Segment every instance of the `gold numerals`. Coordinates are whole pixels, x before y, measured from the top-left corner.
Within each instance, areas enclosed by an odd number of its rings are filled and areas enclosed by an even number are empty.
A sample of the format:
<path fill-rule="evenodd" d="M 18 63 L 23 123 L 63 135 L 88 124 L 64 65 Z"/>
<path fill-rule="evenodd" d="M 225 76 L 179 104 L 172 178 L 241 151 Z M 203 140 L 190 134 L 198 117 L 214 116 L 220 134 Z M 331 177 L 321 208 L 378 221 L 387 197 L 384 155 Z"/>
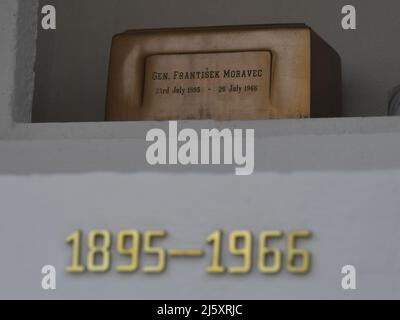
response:
<path fill-rule="evenodd" d="M 210 264 L 207 268 L 208 274 L 222 274 L 226 273 L 237 274 L 246 274 L 252 271 L 254 259 L 257 261 L 259 273 L 272 274 L 279 273 L 285 267 L 290 273 L 301 274 L 309 273 L 311 266 L 311 254 L 307 249 L 297 247 L 298 240 L 312 237 L 310 231 L 295 231 L 288 233 L 286 260 L 283 252 L 279 248 L 270 246 L 269 242 L 280 240 L 284 237 L 283 231 L 264 231 L 259 234 L 258 243 L 249 230 L 235 231 L 231 232 L 228 237 L 228 246 L 229 254 L 242 262 L 225 267 L 222 263 L 223 249 L 223 233 L 220 229 L 208 236 L 207 242 L 210 246 L 211 256 Z M 202 258 L 206 250 L 199 249 L 185 250 L 173 249 L 167 250 L 156 243 L 166 238 L 168 234 L 166 230 L 149 230 L 143 233 L 133 229 L 118 231 L 115 245 L 118 255 L 126 259 L 127 263 L 114 267 L 119 273 L 135 273 L 140 267 L 141 253 L 153 257 L 156 263 L 144 265 L 140 270 L 145 273 L 162 273 L 167 269 L 168 257 Z M 72 263 L 65 269 L 69 273 L 81 273 L 86 270 L 95 273 L 103 273 L 111 270 L 111 263 L 112 249 L 114 245 L 111 232 L 107 230 L 93 230 L 88 233 L 87 240 L 86 265 L 82 263 L 83 250 L 82 231 L 77 231 L 71 234 L 65 241 L 72 247 Z"/>
<path fill-rule="evenodd" d="M 143 248 L 141 246 L 141 240 L 142 236 L 140 232 L 136 230 L 123 230 L 118 233 L 117 238 L 116 248 L 119 255 L 129 258 L 129 264 L 115 266 L 117 271 L 123 273 L 133 273 L 139 268 L 140 252 L 142 248 L 144 253 L 155 256 L 157 260 L 157 264 L 144 266 L 142 270 L 146 273 L 160 273 L 166 269 L 166 251 L 162 248 L 154 246 L 153 242 L 158 238 L 165 238 L 168 233 L 164 230 L 150 230 L 144 233 Z M 112 236 L 110 232 L 106 230 L 93 230 L 88 233 L 86 267 L 81 263 L 82 249 L 82 231 L 77 231 L 71 234 L 65 241 L 72 246 L 72 264 L 66 267 L 67 273 L 81 273 L 86 270 L 90 272 L 99 273 L 103 273 L 109 271 L 111 267 L 111 256 Z"/>
<path fill-rule="evenodd" d="M 284 253 L 278 248 L 269 246 L 269 241 L 279 239 L 284 237 L 284 232 L 276 230 L 274 231 L 264 231 L 260 233 L 258 243 L 258 252 L 257 259 L 259 272 L 266 274 L 273 274 L 278 273 L 283 270 L 283 265 L 286 264 L 286 268 L 290 273 L 299 274 L 305 274 L 309 272 L 311 268 L 311 254 L 308 250 L 297 247 L 297 240 L 309 238 L 312 236 L 311 231 L 295 231 L 288 233 L 287 250 L 287 258 L 284 262 Z M 253 257 L 255 248 L 252 234 L 249 230 L 238 231 L 234 231 L 229 234 L 229 253 L 234 256 L 241 258 L 243 264 L 226 267 L 222 265 L 222 248 L 223 234 L 220 229 L 209 236 L 208 243 L 212 246 L 213 250 L 211 265 L 207 268 L 208 273 L 219 274 L 227 272 L 233 274 L 244 274 L 249 273 L 252 269 Z"/>

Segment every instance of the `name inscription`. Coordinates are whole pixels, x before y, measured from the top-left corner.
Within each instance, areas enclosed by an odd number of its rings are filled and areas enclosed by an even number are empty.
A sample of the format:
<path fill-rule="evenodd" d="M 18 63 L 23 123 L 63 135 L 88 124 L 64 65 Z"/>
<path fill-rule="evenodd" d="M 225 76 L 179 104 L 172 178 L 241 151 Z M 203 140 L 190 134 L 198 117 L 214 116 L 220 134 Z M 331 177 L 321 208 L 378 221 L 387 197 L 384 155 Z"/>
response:
<path fill-rule="evenodd" d="M 196 119 L 209 118 L 230 118 L 229 114 L 244 114 L 255 113 L 267 105 L 270 98 L 271 57 L 270 51 L 251 51 L 247 52 L 236 52 L 152 55 L 146 59 L 146 65 L 144 95 L 143 101 L 146 111 L 154 115 L 160 115 L 167 110 L 183 117 Z"/>
<path fill-rule="evenodd" d="M 222 72 L 219 70 L 209 70 L 207 69 L 202 71 L 175 71 L 171 74 L 167 72 L 163 73 L 158 72 L 154 72 L 152 76 L 152 80 L 188 80 L 209 79 L 230 78 L 255 78 L 263 76 L 263 69 L 243 70 L 233 70 L 227 69 Z"/>

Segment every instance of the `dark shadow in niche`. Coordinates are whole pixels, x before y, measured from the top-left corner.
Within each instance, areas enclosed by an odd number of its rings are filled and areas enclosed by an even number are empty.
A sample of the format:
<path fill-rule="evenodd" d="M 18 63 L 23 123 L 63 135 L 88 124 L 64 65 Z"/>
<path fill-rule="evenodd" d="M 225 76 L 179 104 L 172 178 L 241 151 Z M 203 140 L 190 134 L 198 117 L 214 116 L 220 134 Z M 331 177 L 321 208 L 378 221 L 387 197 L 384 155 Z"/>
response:
<path fill-rule="evenodd" d="M 38 34 L 37 39 L 36 58 L 34 70 L 35 70 L 35 83 L 32 110 L 32 122 L 41 122 L 40 119 L 47 119 L 47 114 L 46 109 L 41 108 L 37 105 L 40 103 L 46 105 L 52 105 L 56 108 L 56 101 L 51 98 L 56 89 L 52 80 L 53 68 L 56 62 L 54 53 L 57 33 L 57 30 L 43 30 L 41 26 L 41 21 L 43 17 L 41 10 L 44 5 L 52 5 L 58 8 L 58 0 L 39 0 L 39 6 L 37 12 L 37 32 Z"/>
<path fill-rule="evenodd" d="M 119 1 L 67 0 L 69 1 L 54 0 L 50 1 L 40 0 L 40 9 L 43 5 L 50 4 L 55 5 L 57 12 L 57 30 L 43 30 L 38 25 L 37 56 L 35 67 L 36 76 L 35 92 L 33 106 L 33 122 L 37 123 L 50 122 L 99 122 L 104 121 L 106 90 L 109 54 L 115 21 L 115 15 L 114 10 L 119 7 Z M 39 19 L 43 17 L 39 10 Z"/>

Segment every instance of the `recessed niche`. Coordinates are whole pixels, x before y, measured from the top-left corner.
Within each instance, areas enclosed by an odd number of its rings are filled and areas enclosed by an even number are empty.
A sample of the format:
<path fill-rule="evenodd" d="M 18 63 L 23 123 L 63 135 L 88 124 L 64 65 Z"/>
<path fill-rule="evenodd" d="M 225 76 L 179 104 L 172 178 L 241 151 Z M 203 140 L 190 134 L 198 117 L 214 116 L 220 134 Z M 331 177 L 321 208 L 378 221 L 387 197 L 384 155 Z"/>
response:
<path fill-rule="evenodd" d="M 384 6 L 379 6 L 372 0 L 357 2 L 357 11 L 359 23 L 357 30 L 344 31 L 340 24 L 342 1 L 323 2 L 316 0 L 306 1 L 284 0 L 278 2 L 271 0 L 255 1 L 250 4 L 237 0 L 221 1 L 217 4 L 213 1 L 168 1 L 148 0 L 144 1 L 74 0 L 39 0 L 35 13 L 38 17 L 35 62 L 26 61 L 25 54 L 17 54 L 17 63 L 21 73 L 30 69 L 34 70 L 34 86 L 25 88 L 32 97 L 32 105 L 25 106 L 16 99 L 14 114 L 17 122 L 45 123 L 50 122 L 104 122 L 107 82 L 110 48 L 113 35 L 131 29 L 231 25 L 268 24 L 281 23 L 305 23 L 311 27 L 337 51 L 342 58 L 343 110 L 342 117 L 386 116 L 388 107 L 388 96 L 391 90 L 400 83 L 398 71 L 400 48 L 395 31 L 398 26 L 397 12 L 400 7 L 400 3 L 395 0 L 387 0 Z M 40 8 L 46 4 L 54 4 L 57 10 L 57 30 L 43 30 L 40 26 L 41 15 Z M 31 114 L 30 118 L 17 115 L 22 113 Z M 20 49 L 29 50 L 28 46 L 20 45 Z M 25 23 L 20 20 L 20 27 Z M 379 24 L 375 23 L 378 18 Z"/>

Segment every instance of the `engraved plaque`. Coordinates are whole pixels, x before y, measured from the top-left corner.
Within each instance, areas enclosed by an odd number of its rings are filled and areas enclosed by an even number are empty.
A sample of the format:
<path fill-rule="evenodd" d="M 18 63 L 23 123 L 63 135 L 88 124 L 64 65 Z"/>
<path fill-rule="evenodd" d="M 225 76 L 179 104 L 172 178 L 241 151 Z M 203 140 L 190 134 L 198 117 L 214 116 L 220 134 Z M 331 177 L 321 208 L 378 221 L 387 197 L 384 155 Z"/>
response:
<path fill-rule="evenodd" d="M 311 29 L 304 25 L 257 25 L 251 26 L 213 27 L 145 30 L 133 30 L 114 35 L 112 43 L 107 96 L 106 119 L 110 121 L 184 120 L 189 119 L 246 120 L 321 117 L 339 116 L 341 108 L 341 65 L 339 55 Z"/>
<path fill-rule="evenodd" d="M 250 114 L 256 114 L 266 109 L 270 100 L 271 68 L 271 53 L 267 51 L 248 51 L 246 52 L 231 52 L 188 54 L 174 54 L 154 55 L 147 57 L 145 65 L 145 82 L 143 100 L 143 106 L 147 117 L 151 118 L 158 117 L 164 117 L 170 114 L 175 114 L 184 119 L 229 119 L 233 117 L 243 117 Z"/>

